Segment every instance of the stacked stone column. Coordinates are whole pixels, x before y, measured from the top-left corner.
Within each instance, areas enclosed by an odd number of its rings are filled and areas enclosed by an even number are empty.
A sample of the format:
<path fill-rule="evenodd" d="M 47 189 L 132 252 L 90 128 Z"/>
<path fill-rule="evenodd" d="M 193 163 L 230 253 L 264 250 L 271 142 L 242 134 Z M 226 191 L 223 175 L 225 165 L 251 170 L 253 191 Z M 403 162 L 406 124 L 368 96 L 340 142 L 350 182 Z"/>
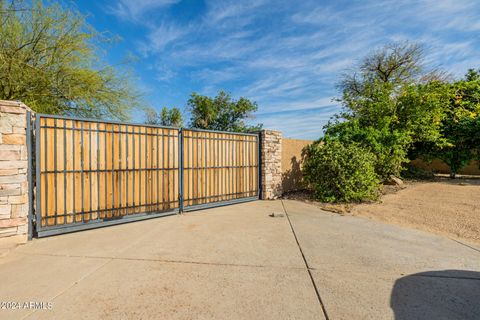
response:
<path fill-rule="evenodd" d="M 282 195 L 282 169 L 281 165 L 282 153 L 282 136 L 281 132 L 272 130 L 263 130 L 260 132 L 261 146 L 261 199 L 267 200 L 272 199 L 276 199 Z"/>
<path fill-rule="evenodd" d="M 29 209 L 28 200 L 28 181 L 27 176 L 28 158 L 26 140 L 26 126 L 27 124 L 26 115 L 28 108 L 23 104 L 19 102 L 6 101 L 0 100 L 0 238 L 16 236 L 18 242 L 23 242 L 27 240 L 28 228 L 28 213 Z"/>

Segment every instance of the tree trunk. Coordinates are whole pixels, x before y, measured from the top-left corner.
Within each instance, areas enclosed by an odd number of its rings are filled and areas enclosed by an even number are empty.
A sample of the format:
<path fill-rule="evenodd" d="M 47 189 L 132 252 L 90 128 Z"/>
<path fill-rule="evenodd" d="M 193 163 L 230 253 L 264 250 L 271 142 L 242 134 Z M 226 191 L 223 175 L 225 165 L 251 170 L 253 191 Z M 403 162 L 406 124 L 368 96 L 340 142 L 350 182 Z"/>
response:
<path fill-rule="evenodd" d="M 456 177 L 456 172 L 452 170 L 450 173 L 450 177 L 451 179 L 455 179 Z"/>

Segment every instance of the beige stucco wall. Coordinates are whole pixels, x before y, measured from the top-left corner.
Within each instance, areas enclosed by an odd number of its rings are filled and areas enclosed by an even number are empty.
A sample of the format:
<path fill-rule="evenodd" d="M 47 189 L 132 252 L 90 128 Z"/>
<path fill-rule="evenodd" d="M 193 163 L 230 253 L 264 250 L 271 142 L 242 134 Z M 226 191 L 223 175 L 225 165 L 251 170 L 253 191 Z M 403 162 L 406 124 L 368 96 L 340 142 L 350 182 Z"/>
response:
<path fill-rule="evenodd" d="M 282 188 L 284 192 L 302 189 L 301 178 L 301 169 L 302 151 L 304 147 L 313 142 L 312 140 L 306 140 L 287 138 L 282 139 Z"/>
<path fill-rule="evenodd" d="M 434 171 L 436 173 L 442 173 L 449 174 L 450 170 L 449 166 L 442 161 L 437 159 L 432 161 L 431 163 L 426 162 L 419 159 L 417 159 L 410 162 L 414 165 L 421 168 Z M 458 172 L 459 174 L 472 175 L 480 175 L 479 165 L 477 161 L 471 161 L 469 165 L 465 167 Z"/>
<path fill-rule="evenodd" d="M 303 188 L 301 181 L 302 177 L 301 172 L 302 151 L 304 147 L 313 142 L 313 140 L 306 140 L 287 138 L 282 138 L 282 158 L 281 162 L 282 176 L 282 188 L 283 192 L 298 190 Z M 411 162 L 414 165 L 421 168 L 434 171 L 436 173 L 441 173 L 450 174 L 450 168 L 445 163 L 440 160 L 434 160 L 430 163 L 418 159 Z M 473 175 L 480 175 L 479 165 L 477 161 L 472 161 L 469 165 L 460 170 L 458 174 Z"/>

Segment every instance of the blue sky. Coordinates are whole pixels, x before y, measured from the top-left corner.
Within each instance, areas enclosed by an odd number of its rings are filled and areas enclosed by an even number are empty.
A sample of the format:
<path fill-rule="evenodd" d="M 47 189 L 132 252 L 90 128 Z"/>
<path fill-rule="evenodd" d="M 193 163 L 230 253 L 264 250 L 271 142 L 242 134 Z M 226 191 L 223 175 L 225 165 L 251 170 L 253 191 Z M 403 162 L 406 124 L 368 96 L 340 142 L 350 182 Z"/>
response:
<path fill-rule="evenodd" d="M 225 89 L 235 97 L 245 96 L 260 105 L 254 121 L 263 123 L 265 127 L 280 130 L 288 137 L 314 139 L 321 135 L 323 126 L 340 107 L 331 99 L 339 96 L 336 85 L 341 74 L 353 66 L 367 53 L 389 42 L 407 40 L 424 44 L 427 54 L 427 62 L 432 66 L 443 68 L 458 78 L 470 67 L 480 68 L 480 2 L 476 0 L 423 0 L 302 1 L 274 1 L 258 0 L 236 1 L 150 0 L 88 1 L 76 1 L 79 10 L 89 15 L 88 22 L 100 31 L 108 31 L 120 37 L 120 41 L 105 48 L 107 62 L 118 64 L 130 53 L 139 58 L 133 65 L 137 77 L 136 84 L 145 92 L 146 101 L 159 110 L 162 106 L 176 106 L 182 109 L 187 117 L 186 102 L 191 92 L 214 96 L 219 89 Z M 142 121 L 142 114 L 136 113 L 133 120 Z"/>

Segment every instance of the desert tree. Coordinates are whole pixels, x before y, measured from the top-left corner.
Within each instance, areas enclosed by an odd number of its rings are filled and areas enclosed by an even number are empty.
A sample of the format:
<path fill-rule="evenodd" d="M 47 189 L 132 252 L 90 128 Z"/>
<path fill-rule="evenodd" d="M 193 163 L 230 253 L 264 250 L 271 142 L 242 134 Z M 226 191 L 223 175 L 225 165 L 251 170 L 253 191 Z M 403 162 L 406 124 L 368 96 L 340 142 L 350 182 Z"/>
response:
<path fill-rule="evenodd" d="M 252 119 L 254 112 L 258 110 L 257 104 L 244 97 L 242 97 L 237 100 L 234 99 L 226 92 L 221 89 L 215 97 L 204 96 L 196 93 L 192 93 L 188 102 L 189 111 L 191 112 L 190 126 L 195 128 L 237 132 L 246 132 L 259 130 L 262 126 L 261 124 L 253 125 L 247 124 L 247 120 Z"/>
<path fill-rule="evenodd" d="M 164 106 L 160 112 L 158 112 L 152 108 L 147 108 L 145 111 L 145 123 L 148 124 L 176 127 L 183 127 L 183 117 L 181 112 L 179 108 L 174 107 L 170 109 Z"/>
<path fill-rule="evenodd" d="M 127 119 L 130 109 L 141 106 L 141 96 L 131 83 L 131 73 L 123 68 L 109 66 L 102 61 L 100 44 L 115 40 L 106 33 L 100 33 L 86 22 L 86 17 L 73 8 L 39 0 L 25 1 L 16 0 L 12 1 L 0 0 L 0 99 L 23 101 L 35 111 L 43 113 L 73 115 L 89 117 Z"/>
<path fill-rule="evenodd" d="M 342 95 L 338 100 L 344 108 L 326 127 L 325 140 L 340 140 L 344 143 L 352 143 L 362 146 L 377 156 L 376 171 L 381 179 L 389 179 L 392 175 L 399 176 L 405 163 L 409 161 L 409 156 L 417 145 L 426 144 L 441 145 L 446 142 L 440 131 L 445 110 L 445 105 L 449 100 L 448 86 L 445 81 L 445 74 L 437 70 L 427 68 L 422 47 L 418 44 L 407 42 L 400 42 L 387 45 L 365 56 L 356 67 L 343 75 L 338 86 Z"/>

